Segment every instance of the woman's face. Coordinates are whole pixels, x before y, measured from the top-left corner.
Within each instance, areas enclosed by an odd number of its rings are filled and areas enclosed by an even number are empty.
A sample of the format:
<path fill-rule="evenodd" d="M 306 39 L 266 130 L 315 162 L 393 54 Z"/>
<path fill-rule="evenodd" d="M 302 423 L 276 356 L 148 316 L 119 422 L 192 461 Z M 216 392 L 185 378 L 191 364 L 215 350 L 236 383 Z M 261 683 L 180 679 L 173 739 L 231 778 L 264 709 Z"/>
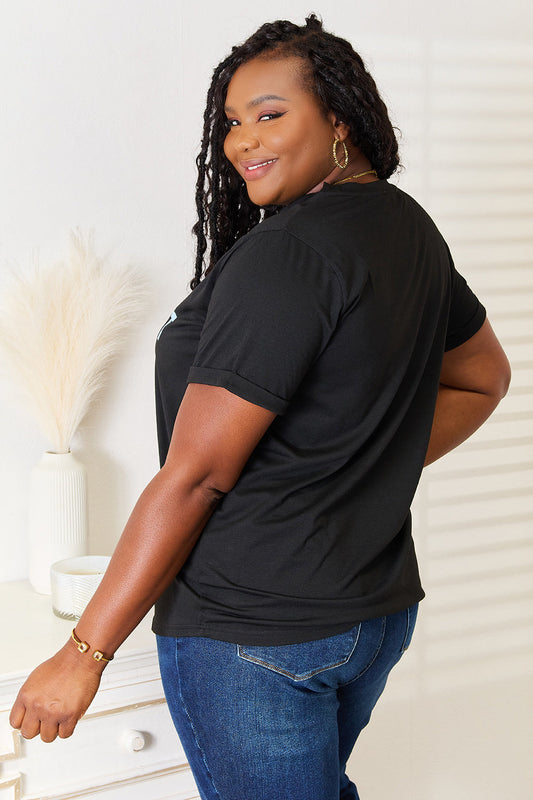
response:
<path fill-rule="evenodd" d="M 227 92 L 225 110 L 228 122 L 228 131 L 224 145 L 225 155 L 246 183 L 249 197 L 255 205 L 284 205 L 314 190 L 336 171 L 332 157 L 332 145 L 335 138 L 346 138 L 347 130 L 342 123 L 337 124 L 333 112 L 326 116 L 315 98 L 305 87 L 301 76 L 302 60 L 296 57 L 288 57 L 275 60 L 258 57 L 240 66 L 232 77 Z M 342 158 L 342 147 L 338 144 L 339 158 Z"/>

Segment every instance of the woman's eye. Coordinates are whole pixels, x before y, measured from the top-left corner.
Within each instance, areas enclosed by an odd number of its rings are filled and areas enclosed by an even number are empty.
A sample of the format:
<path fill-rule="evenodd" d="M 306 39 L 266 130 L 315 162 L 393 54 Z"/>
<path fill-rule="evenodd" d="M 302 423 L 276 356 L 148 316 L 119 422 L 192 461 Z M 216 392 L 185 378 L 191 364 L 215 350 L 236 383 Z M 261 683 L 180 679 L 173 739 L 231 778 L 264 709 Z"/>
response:
<path fill-rule="evenodd" d="M 270 121 L 278 118 L 282 116 L 286 112 L 270 112 L 262 114 L 258 117 L 258 121 Z M 234 118 L 226 118 L 225 125 L 227 129 L 233 128 L 239 126 L 240 124 L 239 120 Z"/>
<path fill-rule="evenodd" d="M 282 116 L 283 114 L 279 112 L 270 112 L 272 113 L 267 113 L 260 116 L 259 119 L 262 120 L 270 120 L 278 118 Z"/>

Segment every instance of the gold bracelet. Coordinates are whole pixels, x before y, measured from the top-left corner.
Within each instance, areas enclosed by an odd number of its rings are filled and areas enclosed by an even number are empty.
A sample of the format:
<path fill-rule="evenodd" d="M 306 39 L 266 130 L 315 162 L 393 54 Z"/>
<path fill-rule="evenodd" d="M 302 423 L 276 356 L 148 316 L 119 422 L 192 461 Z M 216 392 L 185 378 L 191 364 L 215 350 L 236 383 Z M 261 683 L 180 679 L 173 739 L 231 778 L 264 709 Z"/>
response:
<path fill-rule="evenodd" d="M 90 649 L 90 645 L 86 642 L 80 640 L 77 636 L 74 628 L 72 631 L 71 636 L 76 645 L 79 652 L 84 654 Z M 95 650 L 92 655 L 92 658 L 98 662 L 102 661 L 109 662 L 113 660 L 114 656 L 113 654 L 111 657 L 106 657 L 101 651 Z"/>

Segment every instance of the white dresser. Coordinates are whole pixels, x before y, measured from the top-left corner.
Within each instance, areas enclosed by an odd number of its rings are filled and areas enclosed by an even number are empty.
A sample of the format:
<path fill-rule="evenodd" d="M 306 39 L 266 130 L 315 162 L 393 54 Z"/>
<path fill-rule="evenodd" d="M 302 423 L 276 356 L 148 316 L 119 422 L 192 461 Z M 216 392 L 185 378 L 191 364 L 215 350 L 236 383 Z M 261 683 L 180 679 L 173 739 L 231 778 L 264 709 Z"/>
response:
<path fill-rule="evenodd" d="M 199 795 L 166 706 L 159 674 L 154 637 L 150 630 L 150 614 L 122 646 L 104 672 L 99 692 L 71 738 L 46 744 L 39 739 L 25 740 L 10 727 L 7 715 L 23 681 L 32 669 L 59 649 L 70 634 L 74 623 L 53 616 L 49 597 L 36 594 L 26 582 L 0 584 L 0 800 L 65 800 L 72 798 L 100 798 L 110 800 L 199 800 Z"/>

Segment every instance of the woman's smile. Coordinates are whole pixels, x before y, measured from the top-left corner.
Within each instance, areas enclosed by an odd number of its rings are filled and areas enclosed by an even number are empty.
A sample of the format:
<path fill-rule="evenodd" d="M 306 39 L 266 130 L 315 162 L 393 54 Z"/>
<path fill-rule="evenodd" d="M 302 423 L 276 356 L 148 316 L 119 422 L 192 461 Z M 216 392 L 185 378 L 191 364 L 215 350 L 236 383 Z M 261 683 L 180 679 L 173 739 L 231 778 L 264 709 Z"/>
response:
<path fill-rule="evenodd" d="M 244 179 L 247 181 L 252 181 L 264 177 L 269 172 L 271 167 L 277 162 L 277 158 L 273 158 L 271 159 L 254 159 L 240 162 L 240 166 L 243 172 Z"/>

